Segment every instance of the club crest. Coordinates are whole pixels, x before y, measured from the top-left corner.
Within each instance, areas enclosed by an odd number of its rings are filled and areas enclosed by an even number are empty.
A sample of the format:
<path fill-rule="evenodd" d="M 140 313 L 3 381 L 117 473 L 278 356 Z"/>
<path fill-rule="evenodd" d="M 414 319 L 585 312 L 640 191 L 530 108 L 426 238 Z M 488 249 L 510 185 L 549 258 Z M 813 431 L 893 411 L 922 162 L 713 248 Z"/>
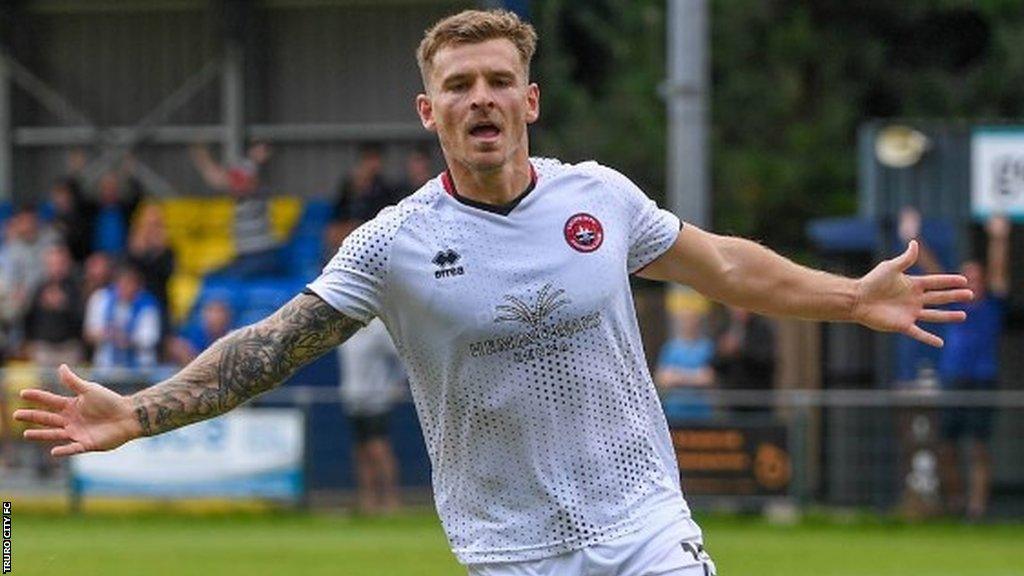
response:
<path fill-rule="evenodd" d="M 590 214 L 584 213 L 578 213 L 568 219 L 564 227 L 564 235 L 567 242 L 572 248 L 580 252 L 588 253 L 597 250 L 603 242 L 603 228 L 600 222 Z"/>

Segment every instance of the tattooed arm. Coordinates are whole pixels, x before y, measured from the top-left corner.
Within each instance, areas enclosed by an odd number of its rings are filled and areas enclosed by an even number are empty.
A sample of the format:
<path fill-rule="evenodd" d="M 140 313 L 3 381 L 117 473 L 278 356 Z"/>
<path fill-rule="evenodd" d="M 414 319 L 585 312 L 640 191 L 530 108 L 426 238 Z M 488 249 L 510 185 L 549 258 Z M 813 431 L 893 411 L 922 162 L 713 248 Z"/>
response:
<path fill-rule="evenodd" d="M 154 435 L 226 412 L 251 398 L 276 386 L 302 366 L 343 342 L 363 325 L 341 314 L 317 296 L 302 294 L 293 299 L 274 314 L 261 322 L 235 331 L 217 342 L 172 378 L 137 393 L 131 397 L 132 406 L 143 435 Z"/>
<path fill-rule="evenodd" d="M 361 323 L 340 313 L 315 295 L 301 294 L 263 321 L 233 332 L 218 341 L 173 377 L 128 397 L 122 396 L 100 385 L 80 379 L 65 366 L 61 366 L 61 379 L 77 396 L 68 398 L 40 390 L 25 390 L 21 397 L 47 408 L 43 410 L 20 410 L 15 412 L 16 419 L 45 426 L 40 429 L 27 430 L 24 437 L 35 440 L 64 442 L 50 451 L 56 457 L 97 450 L 109 450 L 137 437 L 154 435 L 225 413 L 251 398 L 276 386 L 306 363 L 342 343 L 361 327 Z"/>

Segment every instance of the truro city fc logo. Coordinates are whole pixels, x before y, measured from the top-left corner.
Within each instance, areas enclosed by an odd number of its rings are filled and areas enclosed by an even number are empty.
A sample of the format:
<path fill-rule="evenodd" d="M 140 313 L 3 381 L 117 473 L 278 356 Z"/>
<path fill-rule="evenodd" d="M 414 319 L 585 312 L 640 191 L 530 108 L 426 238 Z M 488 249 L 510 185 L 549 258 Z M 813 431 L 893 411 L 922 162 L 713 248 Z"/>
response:
<path fill-rule="evenodd" d="M 580 252 L 587 253 L 597 250 L 603 242 L 603 228 L 600 222 L 592 215 L 585 213 L 578 213 L 568 219 L 564 227 L 564 235 L 567 242 L 571 247 Z"/>
<path fill-rule="evenodd" d="M 556 312 L 571 303 L 564 290 L 547 283 L 532 297 L 504 296 L 505 303 L 495 306 L 494 324 L 512 323 L 521 325 L 524 329 L 511 335 L 478 341 L 470 344 L 471 357 L 481 357 L 510 351 L 515 362 L 526 362 L 569 350 L 573 339 L 580 333 L 597 328 L 601 322 L 600 311 L 562 319 L 555 319 Z"/>

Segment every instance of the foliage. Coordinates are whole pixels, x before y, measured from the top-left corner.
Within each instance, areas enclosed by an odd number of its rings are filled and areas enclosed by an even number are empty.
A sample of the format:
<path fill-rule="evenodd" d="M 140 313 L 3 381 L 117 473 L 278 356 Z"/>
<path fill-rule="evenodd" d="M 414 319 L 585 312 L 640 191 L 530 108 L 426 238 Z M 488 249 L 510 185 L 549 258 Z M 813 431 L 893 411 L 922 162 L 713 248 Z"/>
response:
<path fill-rule="evenodd" d="M 710 0 L 712 68 L 711 116 L 713 211 L 717 230 L 754 236 L 786 251 L 804 246 L 804 225 L 809 218 L 854 213 L 856 197 L 856 131 L 867 119 L 900 117 L 979 120 L 1024 117 L 1024 3 L 1014 0 L 862 0 Z M 596 157 L 626 172 L 655 196 L 664 188 L 666 116 L 658 88 L 665 75 L 665 4 L 653 1 L 595 0 L 585 3 L 555 0 L 535 3 L 535 18 L 543 44 L 537 67 L 544 91 L 544 128 L 539 134 L 540 149 L 570 158 Z"/>
<path fill-rule="evenodd" d="M 541 86 L 541 121 L 537 130 L 535 152 L 572 161 L 597 159 L 627 174 L 654 197 L 663 199 L 666 131 L 664 103 L 657 89 L 665 77 L 665 2 L 653 0 L 603 0 L 581 3 L 568 0 L 552 0 L 535 3 L 534 22 L 540 38 L 534 72 Z"/>

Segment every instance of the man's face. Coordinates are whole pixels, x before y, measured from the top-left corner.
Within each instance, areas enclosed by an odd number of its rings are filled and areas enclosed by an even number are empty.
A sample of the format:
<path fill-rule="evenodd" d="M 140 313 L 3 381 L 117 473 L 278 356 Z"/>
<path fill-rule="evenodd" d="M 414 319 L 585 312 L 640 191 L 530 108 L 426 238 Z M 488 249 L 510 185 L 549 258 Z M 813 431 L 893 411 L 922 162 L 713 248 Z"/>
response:
<path fill-rule="evenodd" d="M 108 204 L 116 203 L 119 199 L 120 191 L 120 184 L 117 175 L 113 173 L 107 173 L 102 176 L 99 183 L 99 194 L 101 202 Z"/>
<path fill-rule="evenodd" d="M 227 333 L 230 327 L 231 321 L 231 317 L 230 312 L 224 303 L 214 302 L 203 308 L 202 316 L 205 329 L 211 335 L 219 337 Z"/>
<path fill-rule="evenodd" d="M 60 247 L 50 247 L 44 254 L 44 264 L 48 277 L 52 279 L 62 279 L 68 276 L 71 270 L 71 260 L 70 256 L 66 250 Z"/>
<path fill-rule="evenodd" d="M 118 299 L 124 302 L 129 302 L 137 296 L 142 287 L 141 280 L 135 272 L 127 271 L 123 271 L 118 274 L 116 281 L 116 290 Z"/>
<path fill-rule="evenodd" d="M 34 241 L 38 232 L 38 220 L 34 212 L 26 211 L 15 216 L 12 220 L 12 234 L 19 239 L 28 242 Z"/>
<path fill-rule="evenodd" d="M 417 96 L 417 109 L 424 127 L 437 133 L 448 163 L 459 163 L 474 171 L 488 172 L 499 169 L 518 154 L 527 157 L 527 125 L 536 121 L 539 115 L 539 89 L 536 84 L 528 84 L 526 70 L 513 43 L 505 39 L 494 39 L 478 43 L 445 46 L 436 52 L 427 80 L 427 93 Z"/>

